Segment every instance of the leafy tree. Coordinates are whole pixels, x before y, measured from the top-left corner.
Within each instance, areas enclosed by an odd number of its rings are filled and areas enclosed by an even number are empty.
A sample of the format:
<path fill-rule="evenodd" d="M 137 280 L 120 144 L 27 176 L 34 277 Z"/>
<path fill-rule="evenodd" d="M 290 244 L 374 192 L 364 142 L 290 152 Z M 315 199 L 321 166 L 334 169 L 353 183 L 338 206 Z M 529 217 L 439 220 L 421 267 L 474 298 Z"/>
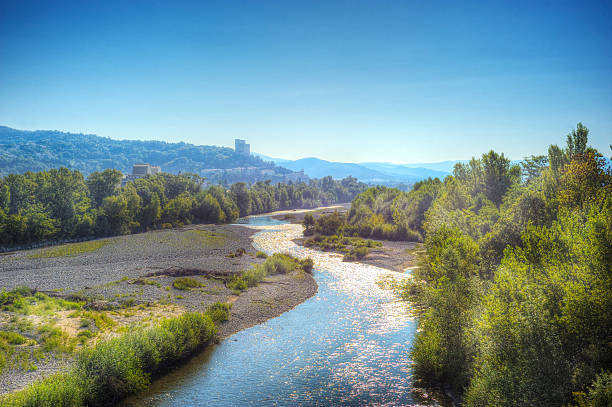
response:
<path fill-rule="evenodd" d="M 302 224 L 305 230 L 304 231 L 304 235 L 311 235 L 313 231 L 313 227 L 315 226 L 315 221 L 313 215 L 309 213 L 306 213 L 304 217 Z"/>
<path fill-rule="evenodd" d="M 113 169 L 107 169 L 101 172 L 95 172 L 90 175 L 87 180 L 87 185 L 89 189 L 91 198 L 95 207 L 101 206 L 104 198 L 117 194 L 117 193 L 121 186 L 122 173 L 120 171 Z"/>
<path fill-rule="evenodd" d="M 97 233 L 102 236 L 111 235 L 118 235 L 130 233 L 130 225 L 131 219 L 128 207 L 128 204 L 124 197 L 120 196 L 110 196 L 105 198 L 104 198 L 96 221 Z"/>
<path fill-rule="evenodd" d="M 524 181 L 528 182 L 539 177 L 546 168 L 548 164 L 548 157 L 544 155 L 540 155 L 536 156 L 532 155 L 525 158 L 521 163 Z"/>
<path fill-rule="evenodd" d="M 240 182 L 232 185 L 230 189 L 231 193 L 236 204 L 239 210 L 240 216 L 243 217 L 251 213 L 251 198 L 249 192 L 245 183 Z"/>
<path fill-rule="evenodd" d="M 589 129 L 584 127 L 582 123 L 578 123 L 576 129 L 567 135 L 567 149 L 566 153 L 568 161 L 573 160 L 576 156 L 584 154 L 587 148 Z"/>

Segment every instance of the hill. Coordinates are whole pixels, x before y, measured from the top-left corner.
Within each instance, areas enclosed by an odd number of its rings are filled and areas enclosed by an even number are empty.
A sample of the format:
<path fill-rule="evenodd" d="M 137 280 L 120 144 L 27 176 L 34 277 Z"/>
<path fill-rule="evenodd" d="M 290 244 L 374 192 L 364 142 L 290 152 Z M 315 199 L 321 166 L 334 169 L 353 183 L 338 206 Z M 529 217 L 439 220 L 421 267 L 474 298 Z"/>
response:
<path fill-rule="evenodd" d="M 46 170 L 64 166 L 70 169 L 77 169 L 86 175 L 109 168 L 114 168 L 129 174 L 134 163 L 144 162 L 160 166 L 163 171 L 172 173 L 191 172 L 208 177 L 211 181 L 256 181 L 268 179 L 279 181 L 300 177 L 291 171 L 255 156 L 243 156 L 235 153 L 232 148 L 213 146 L 200 146 L 184 143 L 170 143 L 159 141 L 116 140 L 87 134 L 77 134 L 48 130 L 26 131 L 0 126 L 0 175 Z"/>
<path fill-rule="evenodd" d="M 310 177 L 319 178 L 323 176 L 330 175 L 334 178 L 339 179 L 349 176 L 353 176 L 366 183 L 373 183 L 390 186 L 399 186 L 402 184 L 411 184 L 430 177 L 442 179 L 451 173 L 454 162 L 447 162 L 440 166 L 445 169 L 451 167 L 448 171 L 431 168 L 427 168 L 428 165 L 436 166 L 436 163 L 432 164 L 414 165 L 404 165 L 388 163 L 347 163 L 328 161 L 312 157 L 295 160 L 289 160 L 269 157 L 259 154 L 260 158 L 275 162 L 276 164 L 295 171 L 302 171 Z"/>

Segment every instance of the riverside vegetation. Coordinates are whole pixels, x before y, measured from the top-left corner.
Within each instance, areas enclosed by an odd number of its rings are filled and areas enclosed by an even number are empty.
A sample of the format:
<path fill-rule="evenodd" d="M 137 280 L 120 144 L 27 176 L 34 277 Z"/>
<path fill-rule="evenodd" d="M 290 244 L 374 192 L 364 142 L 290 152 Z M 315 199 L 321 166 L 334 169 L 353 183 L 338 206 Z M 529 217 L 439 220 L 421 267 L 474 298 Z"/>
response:
<path fill-rule="evenodd" d="M 612 176 L 609 161 L 588 145 L 588 129 L 579 124 L 567 137 L 566 148 L 551 145 L 547 155 L 532 156 L 513 166 L 507 158 L 492 151 L 466 164 L 457 164 L 453 174 L 443 180 L 428 180 L 418 184 L 408 193 L 382 188 L 370 189 L 355 199 L 348 219 L 362 219 L 366 224 L 383 221 L 389 230 L 408 228 L 423 236 L 426 250 L 410 280 L 395 287 L 400 295 L 418 306 L 419 325 L 412 353 L 415 376 L 425 384 L 442 388 L 466 406 L 612 406 Z"/>
<path fill-rule="evenodd" d="M 121 187 L 121 172 L 110 169 L 92 173 L 86 180 L 79 171 L 60 168 L 46 171 L 11 174 L 0 179 L 0 247 L 8 248 L 20 245 L 27 245 L 55 240 L 65 240 L 120 235 L 193 223 L 231 223 L 239 217 L 282 209 L 311 207 L 349 201 L 357 194 L 365 189 L 365 185 L 350 177 L 337 181 L 329 177 L 304 183 L 294 183 L 273 185 L 269 182 L 258 182 L 249 187 L 243 183 L 234 184 L 229 189 L 219 186 L 203 187 L 204 179 L 194 174 L 175 175 L 163 173 L 134 180 Z"/>
<path fill-rule="evenodd" d="M 86 299 L 76 297 L 72 300 L 51 297 L 25 287 L 0 293 L 0 304 L 3 312 L 12 315 L 11 322 L 0 336 L 0 363 L 5 364 L 20 361 L 30 363 L 29 368 L 36 369 L 31 357 L 46 358 L 51 353 L 75 360 L 67 370 L 34 383 L 20 391 L 0 397 L 0 406 L 111 406 L 127 396 L 140 391 L 147 387 L 151 380 L 214 339 L 217 324 L 229 320 L 231 304 L 217 302 L 202 312 L 187 312 L 171 304 L 142 304 L 108 312 L 91 310 Z M 286 274 L 294 271 L 312 273 L 312 259 L 300 260 L 286 254 L 275 254 L 237 276 L 218 276 L 237 293 L 260 283 L 267 275 Z M 203 286 L 199 280 L 191 277 L 179 277 L 174 280 L 174 287 L 180 290 L 196 290 Z M 139 314 L 135 323 L 121 325 L 117 321 Z M 235 281 L 243 281 L 245 286 L 235 287 Z"/>
<path fill-rule="evenodd" d="M 580 124 L 567 136 L 565 149 L 551 144 L 547 155 L 529 156 L 517 166 L 503 155 L 492 151 L 466 164 L 457 164 L 452 175 L 442 180 L 430 179 L 417 183 L 409 193 L 385 187 L 373 187 L 356 196 L 347 215 L 335 213 L 314 219 L 311 215 L 303 218 L 304 235 L 316 235 L 304 244 L 330 250 L 348 251 L 350 239 L 369 238 L 424 241 L 418 267 L 413 268 L 411 278 L 394 286 L 398 294 L 416 306 L 419 324 L 412 352 L 415 376 L 424 385 L 440 388 L 454 397 L 459 404 L 470 406 L 612 406 L 612 180 L 610 161 L 588 145 L 588 129 Z M 362 256 L 367 255 L 367 241 L 357 240 Z"/>

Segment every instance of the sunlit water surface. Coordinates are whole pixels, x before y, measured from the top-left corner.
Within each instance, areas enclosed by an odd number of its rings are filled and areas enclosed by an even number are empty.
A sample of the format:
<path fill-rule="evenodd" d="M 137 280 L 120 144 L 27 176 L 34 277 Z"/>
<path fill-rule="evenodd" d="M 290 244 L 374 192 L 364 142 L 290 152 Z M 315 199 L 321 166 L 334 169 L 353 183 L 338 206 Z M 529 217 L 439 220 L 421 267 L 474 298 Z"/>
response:
<path fill-rule="evenodd" d="M 409 352 L 417 324 L 408 315 L 405 303 L 397 301 L 390 291 L 380 288 L 377 283 L 388 274 L 400 279 L 404 275 L 372 266 L 356 263 L 344 263 L 339 255 L 319 252 L 298 246 L 291 240 L 301 235 L 302 227 L 283 223 L 268 217 L 252 217 L 248 225 L 262 230 L 254 236 L 255 247 L 268 253 L 288 252 L 300 257 L 311 256 L 315 262 L 315 278 L 318 284 L 318 293 L 312 298 L 274 319 L 237 333 L 207 350 L 184 366 L 154 383 L 148 392 L 125 404 L 132 406 L 169 406 L 324 405 L 417 405 L 411 393 L 411 377 Z"/>

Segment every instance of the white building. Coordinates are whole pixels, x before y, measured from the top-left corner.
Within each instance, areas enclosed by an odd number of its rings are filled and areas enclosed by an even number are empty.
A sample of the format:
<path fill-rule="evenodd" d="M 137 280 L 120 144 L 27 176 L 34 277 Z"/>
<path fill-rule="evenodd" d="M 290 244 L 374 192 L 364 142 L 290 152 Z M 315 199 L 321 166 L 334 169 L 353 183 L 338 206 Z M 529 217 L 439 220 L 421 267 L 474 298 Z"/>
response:
<path fill-rule="evenodd" d="M 246 144 L 246 140 L 239 139 L 235 139 L 235 152 L 241 155 L 246 156 L 250 156 L 250 144 Z"/>

